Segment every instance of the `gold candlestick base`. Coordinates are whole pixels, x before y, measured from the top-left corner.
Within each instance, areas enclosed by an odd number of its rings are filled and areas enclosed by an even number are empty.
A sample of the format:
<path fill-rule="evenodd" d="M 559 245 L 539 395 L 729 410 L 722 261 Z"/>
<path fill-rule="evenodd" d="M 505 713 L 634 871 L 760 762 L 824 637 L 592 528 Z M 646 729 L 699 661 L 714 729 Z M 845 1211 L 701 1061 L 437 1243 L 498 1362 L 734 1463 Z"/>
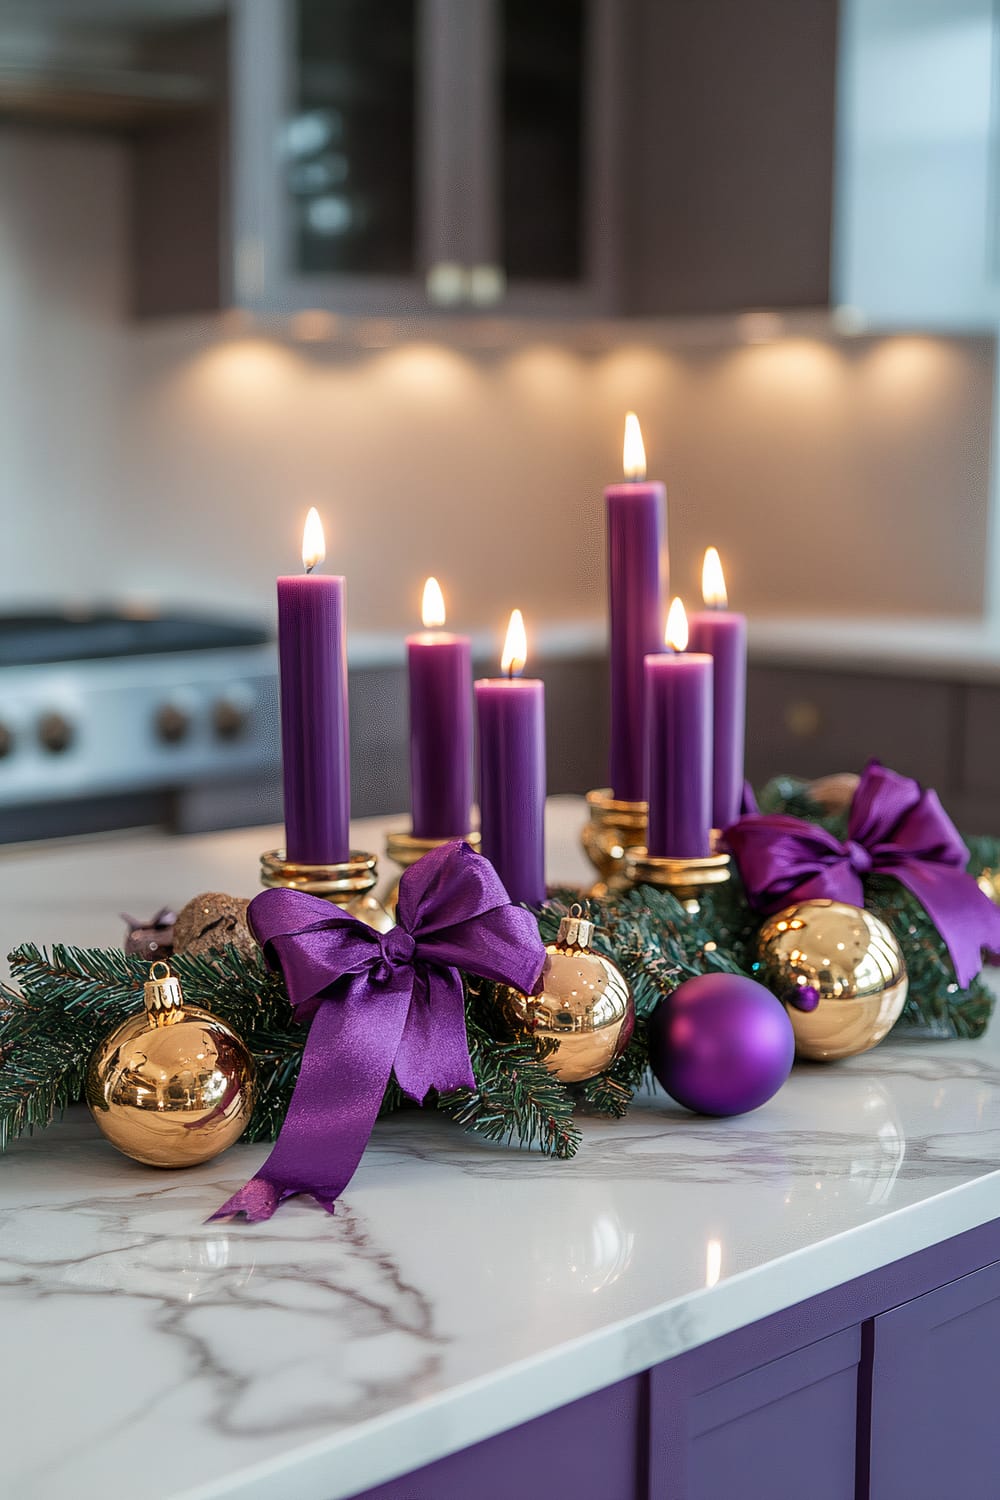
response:
<path fill-rule="evenodd" d="M 624 880 L 630 886 L 645 884 L 670 890 L 690 915 L 697 915 L 700 910 L 700 893 L 705 887 L 726 883 L 731 877 L 730 858 L 726 853 L 716 852 L 704 857 L 686 858 L 674 858 L 650 855 L 645 846 L 628 850 L 624 863 Z"/>
<path fill-rule="evenodd" d="M 629 849 L 644 845 L 647 834 L 647 803 L 616 800 L 610 787 L 589 791 L 586 796 L 590 819 L 582 831 L 582 848 L 601 877 L 588 894 L 598 899 L 607 896 L 609 889 L 620 888 L 625 884 L 624 871 L 626 854 Z"/>
<path fill-rule="evenodd" d="M 261 855 L 261 883 L 267 887 L 300 890 L 336 904 L 377 931 L 386 932 L 396 924 L 383 905 L 372 893 L 377 881 L 377 858 L 374 854 L 352 850 L 348 860 L 342 863 L 318 865 L 289 861 L 284 850 L 267 851 Z"/>
<path fill-rule="evenodd" d="M 410 832 L 400 830 L 388 833 L 386 843 L 386 856 L 404 871 L 430 851 L 447 843 L 454 842 L 454 838 L 418 838 Z M 398 877 L 384 900 L 385 909 L 394 916 L 398 897 L 399 879 Z M 481 839 L 479 832 L 468 832 L 461 839 L 476 852 L 480 851 Z"/>

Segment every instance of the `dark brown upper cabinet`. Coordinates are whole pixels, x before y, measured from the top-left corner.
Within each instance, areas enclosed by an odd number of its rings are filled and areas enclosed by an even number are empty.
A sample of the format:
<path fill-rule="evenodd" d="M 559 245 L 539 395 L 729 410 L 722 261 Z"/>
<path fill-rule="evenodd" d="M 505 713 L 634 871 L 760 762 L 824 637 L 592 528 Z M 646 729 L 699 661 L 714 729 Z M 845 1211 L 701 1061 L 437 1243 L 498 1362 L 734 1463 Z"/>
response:
<path fill-rule="evenodd" d="M 313 308 L 355 314 L 483 313 L 494 316 L 681 318 L 768 309 L 839 310 L 845 327 L 979 330 L 1000 318 L 1000 137 L 996 0 L 231 0 L 184 8 L 139 0 L 125 91 L 100 99 L 101 69 L 61 96 L 49 73 L 39 77 L 28 112 L 61 118 L 84 97 L 86 120 L 125 132 L 131 145 L 134 309 L 145 316 L 239 305 L 278 316 Z M 0 116 L 24 117 L 27 96 L 0 81 Z M 115 57 L 121 55 L 128 4 L 116 7 Z M 93 58 L 95 41 L 88 35 L 79 56 Z"/>
<path fill-rule="evenodd" d="M 670 315 L 705 314 L 756 308 L 824 307 L 829 301 L 834 160 L 837 30 L 837 0 L 642 0 L 634 6 L 628 38 L 633 86 L 629 94 L 626 213 L 628 251 L 624 300 L 627 311 Z"/>

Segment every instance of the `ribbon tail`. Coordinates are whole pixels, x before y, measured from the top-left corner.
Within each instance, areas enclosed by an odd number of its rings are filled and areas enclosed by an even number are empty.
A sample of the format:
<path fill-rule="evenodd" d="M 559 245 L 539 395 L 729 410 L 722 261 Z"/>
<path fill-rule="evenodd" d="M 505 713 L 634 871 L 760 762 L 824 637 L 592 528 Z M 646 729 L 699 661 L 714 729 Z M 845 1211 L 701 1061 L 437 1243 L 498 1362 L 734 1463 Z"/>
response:
<path fill-rule="evenodd" d="M 252 1179 L 210 1216 L 208 1222 L 243 1214 L 249 1223 L 263 1222 L 271 1218 L 284 1198 L 293 1195 L 292 1190 L 284 1190 L 264 1176 L 264 1166 L 261 1174 Z M 331 1214 L 334 1210 L 334 1200 L 325 1201 L 314 1193 Z"/>
<path fill-rule="evenodd" d="M 341 998 L 324 1000 L 315 1014 L 306 1043 L 300 1072 L 278 1140 L 260 1172 L 211 1217 L 216 1218 L 242 1213 L 253 1223 L 269 1219 L 283 1200 L 300 1193 L 312 1195 L 329 1213 L 353 1176 L 367 1143 L 385 1093 L 410 1006 L 412 975 L 406 975 L 394 986 L 380 987 L 376 1005 L 366 999 L 368 976 L 358 976 Z"/>
<path fill-rule="evenodd" d="M 959 985 L 965 990 L 982 970 L 982 950 L 1000 951 L 1000 911 L 980 889 L 972 875 L 945 865 L 900 862 L 891 866 L 879 866 L 878 872 L 892 875 L 909 890 L 925 909 L 948 949 Z"/>

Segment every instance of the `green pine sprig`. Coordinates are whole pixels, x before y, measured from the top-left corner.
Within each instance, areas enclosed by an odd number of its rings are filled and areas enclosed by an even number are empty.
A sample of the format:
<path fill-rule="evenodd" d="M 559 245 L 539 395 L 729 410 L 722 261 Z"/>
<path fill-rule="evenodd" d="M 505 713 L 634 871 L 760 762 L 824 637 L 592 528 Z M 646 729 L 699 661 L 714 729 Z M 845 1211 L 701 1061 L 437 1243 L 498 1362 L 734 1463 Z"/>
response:
<path fill-rule="evenodd" d="M 705 891 L 698 912 L 687 911 L 670 893 L 643 886 L 586 904 L 596 926 L 595 947 L 619 966 L 634 993 L 636 1029 L 623 1055 L 601 1076 L 579 1085 L 563 1085 L 545 1067 L 545 1047 L 529 1037 L 511 1035 L 499 986 L 475 979 L 466 982 L 466 1023 L 475 1085 L 428 1101 L 466 1129 L 492 1142 L 513 1142 L 565 1160 L 573 1156 L 581 1142 L 577 1115 L 581 1108 L 619 1119 L 648 1080 L 648 1022 L 659 1004 L 685 977 L 712 970 L 747 973 L 752 966 L 757 923 L 737 879 Z M 44 1126 L 81 1095 L 90 1054 L 109 1031 L 139 1008 L 148 962 L 118 951 L 56 946 L 48 950 L 26 944 L 9 955 L 12 983 L 0 986 L 0 1149 L 20 1133 Z M 268 970 L 260 953 L 247 958 L 233 947 L 203 957 L 180 956 L 172 961 L 188 1002 L 221 1016 L 244 1038 L 258 1066 L 259 1096 L 246 1139 L 272 1141 L 281 1128 L 298 1074 L 307 1031 L 296 1022 L 280 975 Z M 903 948 L 911 985 L 901 1025 L 933 1036 L 979 1036 L 985 1028 L 994 1002 L 982 980 L 960 990 L 946 949 L 924 909 L 894 881 L 871 879 L 866 886 L 866 902 L 888 922 Z M 843 815 L 829 815 L 811 800 L 807 784 L 783 777 L 763 790 L 760 801 L 768 811 L 790 811 L 843 833 Z M 542 938 L 550 943 L 578 892 L 559 892 L 536 914 Z M 1000 840 L 970 839 L 970 870 L 1000 869 Z M 381 1107 L 388 1115 L 406 1102 L 393 1078 Z"/>

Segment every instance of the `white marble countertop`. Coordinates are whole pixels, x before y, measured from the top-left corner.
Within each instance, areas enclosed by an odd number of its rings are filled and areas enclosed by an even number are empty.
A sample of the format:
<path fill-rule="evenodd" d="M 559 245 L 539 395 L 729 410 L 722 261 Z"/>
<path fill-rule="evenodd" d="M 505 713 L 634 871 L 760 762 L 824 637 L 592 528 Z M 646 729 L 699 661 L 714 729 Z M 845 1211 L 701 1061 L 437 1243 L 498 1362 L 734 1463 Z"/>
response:
<path fill-rule="evenodd" d="M 147 1499 L 338 1500 L 1000 1214 L 1000 1043 L 990 1038 L 978 1043 L 893 1042 L 837 1067 L 800 1066 L 772 1103 L 742 1119 L 711 1121 L 687 1115 L 661 1095 L 644 1100 L 624 1122 L 585 1121 L 581 1151 L 571 1164 L 481 1143 L 431 1115 L 382 1121 L 335 1218 L 297 1200 L 266 1225 L 205 1224 L 206 1215 L 264 1159 L 265 1147 L 243 1147 L 188 1173 L 156 1173 L 117 1156 L 82 1114 L 14 1147 L 0 1165 L 0 1440 L 5 1492 L 22 1500 L 105 1497 L 115 1475 L 140 1474 Z M 142 911 L 210 887 L 253 892 L 256 855 L 274 836 L 261 830 L 185 840 L 132 836 L 0 854 L 0 939 L 108 943 L 120 938 L 119 908 Z M 575 843 L 582 805 L 565 798 L 551 804 L 549 866 L 553 879 L 586 877 Z M 374 848 L 372 825 L 358 826 L 358 840 Z"/>

